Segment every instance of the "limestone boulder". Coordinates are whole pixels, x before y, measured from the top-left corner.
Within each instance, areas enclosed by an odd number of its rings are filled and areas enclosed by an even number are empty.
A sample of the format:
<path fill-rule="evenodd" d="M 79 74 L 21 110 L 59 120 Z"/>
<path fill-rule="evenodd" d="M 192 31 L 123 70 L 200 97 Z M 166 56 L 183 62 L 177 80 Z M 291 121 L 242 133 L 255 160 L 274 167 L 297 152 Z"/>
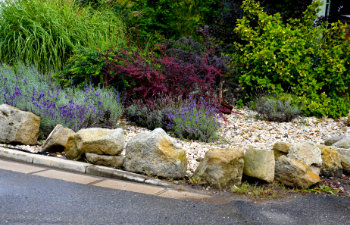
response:
<path fill-rule="evenodd" d="M 322 164 L 321 150 L 318 146 L 312 143 L 304 142 L 305 143 L 300 143 L 292 145 L 290 148 L 287 156 L 288 158 L 297 160 L 305 164 L 310 167 L 310 168 L 315 174 L 319 175 Z"/>
<path fill-rule="evenodd" d="M 274 151 L 268 150 L 250 148 L 245 152 L 244 159 L 244 168 L 243 173 L 248 176 L 260 179 L 269 182 L 273 182 L 274 178 L 275 168 L 275 160 Z"/>
<path fill-rule="evenodd" d="M 328 146 L 322 149 L 322 160 L 321 175 L 328 177 L 341 177 L 342 173 L 343 173 L 343 168 L 341 162 L 341 157 L 337 150 L 335 148 Z"/>
<path fill-rule="evenodd" d="M 339 140 L 332 145 L 333 146 L 337 147 L 338 148 L 350 149 L 350 136 L 345 136 Z"/>
<path fill-rule="evenodd" d="M 65 152 L 67 157 L 71 159 L 77 160 L 81 158 L 84 153 L 93 153 L 103 155 L 117 155 L 121 153 L 123 149 L 124 143 L 124 134 L 121 128 L 116 129 L 94 128 L 88 128 L 80 130 L 75 134 L 70 136 L 69 137 L 65 146 Z"/>
<path fill-rule="evenodd" d="M 26 145 L 32 145 L 36 144 L 38 137 L 40 125 L 40 117 L 39 117 L 32 113 L 19 110 L 20 109 L 4 104 L 0 105 L 0 142 L 5 143 L 18 143 Z"/>
<path fill-rule="evenodd" d="M 123 165 L 124 160 L 125 156 L 120 156 L 122 155 L 116 156 L 104 155 L 100 155 L 92 153 L 86 153 L 85 156 L 86 156 L 86 160 L 90 163 L 97 165 L 105 166 L 115 168 L 121 168 Z"/>
<path fill-rule="evenodd" d="M 171 139 L 163 129 L 158 128 L 150 132 L 140 133 L 132 138 L 127 144 L 125 151 L 124 169 L 128 171 L 137 172 L 157 176 L 169 178 L 183 178 L 186 174 L 187 166 L 186 151 L 175 146 Z"/>
<path fill-rule="evenodd" d="M 276 159 L 283 155 L 287 155 L 289 151 L 289 149 L 292 145 L 288 143 L 282 142 L 277 142 L 273 145 L 273 149 L 275 158 Z"/>
<path fill-rule="evenodd" d="M 338 136 L 334 136 L 329 138 L 325 140 L 325 144 L 326 146 L 330 146 L 337 142 L 345 137 L 345 135 L 342 135 Z"/>
<path fill-rule="evenodd" d="M 41 149 L 42 152 L 60 152 L 64 151 L 65 146 L 68 140 L 69 136 L 73 135 L 76 133 L 74 131 L 68 128 L 64 127 L 60 124 L 58 124 L 52 131 L 49 135 L 47 139 L 45 141 Z"/>
<path fill-rule="evenodd" d="M 308 166 L 304 163 L 294 159 L 289 158 L 285 156 L 281 156 L 276 160 L 275 173 L 275 179 L 285 185 L 294 187 L 295 186 L 303 188 L 307 188 L 319 182 L 320 178 L 317 174 L 313 173 L 309 166 Z"/>
<path fill-rule="evenodd" d="M 208 182 L 209 184 L 214 186 L 220 189 L 228 189 L 233 186 L 241 183 L 243 173 L 244 163 L 244 153 L 241 149 L 221 148 L 213 148 L 206 152 L 205 156 L 197 168 L 193 176 L 196 180 Z"/>
<path fill-rule="evenodd" d="M 350 173 L 350 149 L 337 149 L 337 150 L 340 155 L 341 159 L 341 163 L 344 171 L 348 173 Z"/>

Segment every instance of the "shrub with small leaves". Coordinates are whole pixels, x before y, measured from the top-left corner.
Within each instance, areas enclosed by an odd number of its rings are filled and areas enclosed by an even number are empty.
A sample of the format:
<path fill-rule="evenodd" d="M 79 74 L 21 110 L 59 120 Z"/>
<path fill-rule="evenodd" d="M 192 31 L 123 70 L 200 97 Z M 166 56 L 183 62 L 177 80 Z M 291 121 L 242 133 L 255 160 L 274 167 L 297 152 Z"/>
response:
<path fill-rule="evenodd" d="M 293 119 L 297 116 L 301 114 L 301 111 L 299 107 L 291 104 L 291 100 L 287 98 L 288 99 L 280 99 L 269 96 L 263 96 L 258 98 L 257 98 L 255 102 L 255 108 L 258 113 L 265 119 L 269 121 L 283 122 L 287 122 L 292 120 Z"/>
<path fill-rule="evenodd" d="M 217 133 L 219 126 L 218 118 L 219 118 L 218 110 L 202 98 L 198 101 L 191 98 L 185 101 L 183 106 L 171 112 L 168 116 L 172 123 L 167 125 L 167 130 L 171 130 L 175 136 L 188 139 L 199 140 L 205 142 L 210 142 L 215 140 L 218 138 Z"/>

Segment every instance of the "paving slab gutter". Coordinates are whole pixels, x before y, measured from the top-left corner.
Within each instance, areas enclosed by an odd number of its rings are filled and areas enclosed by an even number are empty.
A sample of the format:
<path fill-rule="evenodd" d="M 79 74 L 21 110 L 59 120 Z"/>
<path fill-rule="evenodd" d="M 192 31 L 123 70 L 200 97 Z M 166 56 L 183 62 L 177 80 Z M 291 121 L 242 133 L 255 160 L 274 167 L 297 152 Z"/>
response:
<path fill-rule="evenodd" d="M 104 177 L 112 178 L 129 181 L 154 185 L 165 187 L 174 187 L 174 185 L 168 182 L 162 181 L 158 179 L 152 178 L 147 177 L 147 176 L 108 167 L 95 165 L 88 163 L 70 160 L 49 156 L 41 155 L 33 153 L 28 153 L 23 151 L 1 147 L 0 148 L 0 158 L 9 160 L 31 164 L 48 167 L 56 169 L 85 174 Z"/>

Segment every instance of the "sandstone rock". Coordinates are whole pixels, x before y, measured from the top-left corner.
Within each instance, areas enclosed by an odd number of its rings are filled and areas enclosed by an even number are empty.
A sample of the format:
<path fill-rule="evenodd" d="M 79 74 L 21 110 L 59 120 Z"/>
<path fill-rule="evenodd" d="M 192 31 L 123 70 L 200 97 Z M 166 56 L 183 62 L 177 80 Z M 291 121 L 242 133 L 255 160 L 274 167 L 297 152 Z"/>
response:
<path fill-rule="evenodd" d="M 68 128 L 63 127 L 61 124 L 58 124 L 53 130 L 45 141 L 42 147 L 41 152 L 60 152 L 64 151 L 65 146 L 69 137 L 70 136 L 75 134 L 76 133 L 72 130 Z"/>
<path fill-rule="evenodd" d="M 350 173 L 350 149 L 337 149 L 337 150 L 340 155 L 341 159 L 341 163 L 344 171 L 348 173 Z"/>
<path fill-rule="evenodd" d="M 317 174 L 313 173 L 311 169 L 305 164 L 297 160 L 289 158 L 285 156 L 281 156 L 276 160 L 275 173 L 275 180 L 276 180 L 288 186 L 297 186 L 303 188 L 307 188 L 314 184 L 318 183 L 320 180 L 319 176 Z"/>
<path fill-rule="evenodd" d="M 122 167 L 125 156 L 116 156 L 104 155 L 100 155 L 92 153 L 86 153 L 85 156 L 86 156 L 86 160 L 91 163 L 96 165 L 100 165 L 115 168 L 120 168 Z"/>
<path fill-rule="evenodd" d="M 276 142 L 273 147 L 274 154 L 275 158 L 276 159 L 283 155 L 287 155 L 289 150 L 289 149 L 292 145 L 287 143 L 281 142 Z"/>
<path fill-rule="evenodd" d="M 183 178 L 186 174 L 187 164 L 186 151 L 182 149 L 176 148 L 170 138 L 163 129 L 157 128 L 151 132 L 141 133 L 133 137 L 127 144 L 125 151 L 125 155 L 124 166 L 125 170 L 133 172 L 138 172 L 158 176 L 170 178 Z"/>
<path fill-rule="evenodd" d="M 322 164 L 321 151 L 315 144 L 314 144 L 306 142 L 302 143 L 299 143 L 294 145 L 290 147 L 289 152 L 287 156 L 289 158 L 297 160 L 305 164 L 310 167 L 310 168 L 315 174 L 319 175 Z"/>
<path fill-rule="evenodd" d="M 244 159 L 244 168 L 243 173 L 248 176 L 257 178 L 268 182 L 272 182 L 274 179 L 275 165 L 275 161 L 274 152 L 275 151 L 250 148 L 245 152 Z"/>
<path fill-rule="evenodd" d="M 124 143 L 124 134 L 121 128 L 116 129 L 94 128 L 88 128 L 80 130 L 74 135 L 69 136 L 68 140 L 65 147 L 65 153 L 68 158 L 77 160 L 81 158 L 82 154 L 87 153 L 92 153 L 104 155 L 117 155 L 121 153 L 123 149 Z"/>
<path fill-rule="evenodd" d="M 340 135 L 342 136 L 337 136 L 331 137 L 325 140 L 325 144 L 326 146 L 330 146 L 337 142 L 345 137 L 345 135 Z"/>
<path fill-rule="evenodd" d="M 199 165 L 194 174 L 194 178 L 201 181 L 205 181 L 214 186 L 220 189 L 227 189 L 234 185 L 240 184 L 242 178 L 244 163 L 244 154 L 242 150 L 229 148 L 225 149 L 221 148 L 214 148 L 207 151 L 203 160 Z"/>
<path fill-rule="evenodd" d="M 30 112 L 26 112 L 22 111 L 17 108 L 4 104 L 0 105 L 0 142 L 7 143 L 18 143 L 26 145 L 32 145 L 36 144 L 38 138 L 40 123 L 40 119 L 41 118 Z"/>
<path fill-rule="evenodd" d="M 341 164 L 341 157 L 340 155 L 335 148 L 330 147 L 326 147 L 322 149 L 322 162 L 321 173 L 323 176 L 330 177 L 341 177 L 341 176 L 343 172 L 343 168 Z"/>
<path fill-rule="evenodd" d="M 333 144 L 333 146 L 334 146 L 338 148 L 350 149 L 350 136 L 344 136 L 344 137 Z"/>

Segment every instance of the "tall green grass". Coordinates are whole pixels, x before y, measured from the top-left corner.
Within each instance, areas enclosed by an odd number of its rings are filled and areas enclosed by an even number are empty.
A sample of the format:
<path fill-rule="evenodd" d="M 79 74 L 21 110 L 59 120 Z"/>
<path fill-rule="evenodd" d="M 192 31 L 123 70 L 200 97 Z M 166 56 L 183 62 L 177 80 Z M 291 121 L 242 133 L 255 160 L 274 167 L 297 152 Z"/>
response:
<path fill-rule="evenodd" d="M 20 61 L 37 66 L 39 70 L 45 72 L 54 69 L 61 69 L 64 64 L 76 47 L 87 47 L 104 49 L 114 45 L 120 45 L 125 42 L 124 25 L 120 18 L 110 9 L 106 8 L 95 10 L 90 7 L 79 7 L 74 0 L 19 0 L 13 1 L 0 2 L 0 62 L 12 64 L 18 61 Z"/>

